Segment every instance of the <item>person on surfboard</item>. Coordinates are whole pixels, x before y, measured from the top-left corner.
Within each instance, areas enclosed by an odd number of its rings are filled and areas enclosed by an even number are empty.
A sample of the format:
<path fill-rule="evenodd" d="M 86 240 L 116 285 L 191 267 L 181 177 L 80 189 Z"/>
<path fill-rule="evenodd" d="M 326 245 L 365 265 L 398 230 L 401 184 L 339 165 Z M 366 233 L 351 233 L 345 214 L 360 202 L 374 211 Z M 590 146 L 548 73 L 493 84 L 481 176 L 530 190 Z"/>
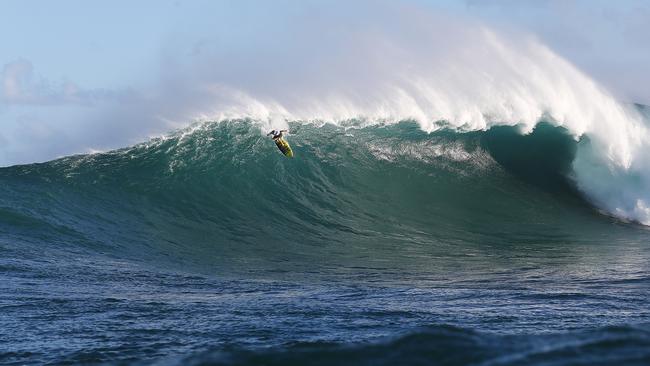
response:
<path fill-rule="evenodd" d="M 267 136 L 271 135 L 271 136 L 279 150 L 287 157 L 291 158 L 294 156 L 293 151 L 287 141 L 283 139 L 284 134 L 288 130 L 272 130 Z"/>

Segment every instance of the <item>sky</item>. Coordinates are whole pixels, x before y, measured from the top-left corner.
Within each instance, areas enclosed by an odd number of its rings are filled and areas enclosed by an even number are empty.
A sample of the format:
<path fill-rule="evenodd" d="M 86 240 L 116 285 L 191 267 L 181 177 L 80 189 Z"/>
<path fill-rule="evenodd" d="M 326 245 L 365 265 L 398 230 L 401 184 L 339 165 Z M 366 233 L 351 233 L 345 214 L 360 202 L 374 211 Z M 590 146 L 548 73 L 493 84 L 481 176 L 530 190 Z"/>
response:
<path fill-rule="evenodd" d="M 263 73 L 287 76 L 291 65 L 298 73 L 319 68 L 300 68 L 294 59 L 301 56 L 301 45 L 308 45 L 310 53 L 318 55 L 319 41 L 324 43 L 321 57 L 306 57 L 305 62 L 317 63 L 338 51 L 332 44 L 347 31 L 364 24 L 366 15 L 381 20 L 386 29 L 404 24 L 403 14 L 381 9 L 409 8 L 408 14 L 429 13 L 444 21 L 481 23 L 506 35 L 533 37 L 603 86 L 622 101 L 650 104 L 650 1 L 465 0 L 345 1 L 156 0 L 124 1 L 40 0 L 3 0 L 0 4 L 0 135 L 0 165 L 41 161 L 68 154 L 110 149 L 131 144 L 180 126 L 209 109 L 210 113 L 218 113 L 228 104 L 215 102 L 211 84 L 203 84 L 202 80 L 224 80 L 242 87 L 273 88 L 282 81 L 256 77 Z M 310 76 L 309 81 L 328 83 L 326 74 L 321 79 Z M 341 54 L 338 59 L 345 60 L 350 56 Z M 290 54 L 293 60 L 283 60 Z"/>

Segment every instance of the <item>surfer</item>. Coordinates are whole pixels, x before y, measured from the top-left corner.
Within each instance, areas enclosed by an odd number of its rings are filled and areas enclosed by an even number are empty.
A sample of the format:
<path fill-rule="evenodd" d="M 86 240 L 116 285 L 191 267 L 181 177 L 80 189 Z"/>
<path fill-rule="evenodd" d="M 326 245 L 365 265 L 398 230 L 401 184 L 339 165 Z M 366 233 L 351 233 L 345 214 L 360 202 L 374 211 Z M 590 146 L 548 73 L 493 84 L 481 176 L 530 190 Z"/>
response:
<path fill-rule="evenodd" d="M 272 139 L 275 141 L 277 141 L 279 139 L 283 138 L 285 132 L 289 132 L 286 130 L 272 130 L 271 132 L 267 134 L 267 136 L 272 135 Z"/>
<path fill-rule="evenodd" d="M 294 156 L 293 151 L 287 141 L 283 139 L 284 133 L 289 132 L 286 130 L 272 130 L 267 136 L 271 135 L 271 137 L 274 141 L 279 150 L 286 156 L 290 158 Z"/>

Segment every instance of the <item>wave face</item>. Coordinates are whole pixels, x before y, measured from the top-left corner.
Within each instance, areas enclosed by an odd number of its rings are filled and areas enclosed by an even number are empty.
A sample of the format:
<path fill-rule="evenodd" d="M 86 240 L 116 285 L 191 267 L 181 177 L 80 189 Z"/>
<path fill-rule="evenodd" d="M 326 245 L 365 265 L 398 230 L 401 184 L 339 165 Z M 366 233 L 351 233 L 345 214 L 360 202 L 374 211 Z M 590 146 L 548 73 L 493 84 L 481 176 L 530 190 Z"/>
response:
<path fill-rule="evenodd" d="M 613 240 L 617 233 L 582 194 L 572 178 L 576 157 L 582 147 L 566 130 L 542 122 L 529 135 L 521 135 L 516 127 L 497 126 L 487 131 L 460 133 L 444 129 L 427 135 L 414 122 L 358 128 L 293 124 L 291 142 L 298 157 L 286 160 L 271 141 L 260 134 L 258 124 L 248 119 L 200 124 L 169 137 L 107 153 L 69 157 L 50 162 L 1 169 L 3 205 L 2 212 L 4 232 L 28 242 L 66 242 L 65 249 L 96 250 L 121 257 L 150 258 L 159 256 L 167 261 L 232 270 L 282 266 L 283 256 L 299 256 L 291 263 L 309 263 L 315 258 L 325 258 L 324 262 L 335 267 L 370 253 L 377 264 L 394 256 L 395 246 L 441 253 L 460 241 L 468 251 L 479 243 L 497 243 L 565 237 L 598 242 Z M 325 255 L 333 247 L 340 247 L 340 256 Z"/>
<path fill-rule="evenodd" d="M 42 164 L 34 164 L 1 169 L 4 223 L 7 234 L 28 236 L 31 240 L 55 239 L 77 244 L 78 248 L 98 248 L 109 253 L 146 257 L 176 253 L 175 258 L 234 267 L 238 261 L 260 261 L 267 266 L 278 253 L 301 253 L 306 256 L 321 256 L 323 249 L 338 244 L 352 255 L 358 250 L 384 251 L 388 257 L 395 246 L 444 246 L 459 242 L 468 243 L 518 241 L 527 235 L 537 237 L 560 231 L 569 235 L 595 238 L 603 232 L 592 228 L 610 220 L 597 214 L 571 179 L 575 157 L 581 146 L 564 129 L 541 123 L 531 134 L 521 135 L 516 127 L 496 127 L 484 132 L 459 133 L 444 129 L 431 134 L 423 133 L 415 123 L 357 128 L 293 124 L 291 140 L 298 157 L 286 160 L 252 121 L 240 120 L 197 125 L 167 138 L 108 153 L 69 157 Z"/>

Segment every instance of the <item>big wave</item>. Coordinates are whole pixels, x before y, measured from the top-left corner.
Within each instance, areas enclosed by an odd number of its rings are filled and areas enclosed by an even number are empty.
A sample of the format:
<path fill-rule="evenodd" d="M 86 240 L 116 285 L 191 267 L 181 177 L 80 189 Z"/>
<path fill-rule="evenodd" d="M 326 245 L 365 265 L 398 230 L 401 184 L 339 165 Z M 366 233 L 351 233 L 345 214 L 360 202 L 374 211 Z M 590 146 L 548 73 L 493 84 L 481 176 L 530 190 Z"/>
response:
<path fill-rule="evenodd" d="M 364 10 L 364 22 L 358 22 L 353 13 L 344 16 L 319 8 L 292 26 L 269 28 L 267 33 L 246 40 L 247 47 L 225 51 L 221 48 L 204 50 L 204 57 L 188 62 L 167 62 L 163 81 L 146 97 L 136 103 L 118 106 L 112 111 L 72 125 L 70 133 L 60 133 L 67 138 L 68 153 L 75 149 L 112 147 L 195 120 L 214 120 L 251 119 L 259 122 L 261 132 L 288 126 L 290 120 L 315 125 L 327 123 L 345 127 L 352 119 L 358 127 L 415 121 L 421 130 L 430 133 L 444 128 L 459 132 L 485 131 L 497 126 L 517 126 L 523 135 L 529 133 L 542 121 L 564 128 L 573 139 L 580 142 L 567 174 L 586 197 L 603 211 L 623 219 L 650 225 L 650 137 L 646 118 L 633 106 L 621 103 L 589 77 L 533 37 L 508 35 L 471 20 L 432 14 L 414 8 L 383 5 Z M 9 149 L 18 150 L 15 139 L 9 139 Z M 221 157 L 220 148 L 216 145 L 210 153 Z M 239 151 L 254 151 L 257 147 L 250 145 Z M 180 159 L 175 162 L 179 167 L 190 163 Z M 335 31 L 330 28 L 333 22 L 341 26 Z M 238 142 L 246 136 L 230 136 Z M 103 141 L 110 130 L 111 142 Z M 38 150 L 31 141 L 29 149 Z"/>
<path fill-rule="evenodd" d="M 339 269 L 363 259 L 365 265 L 387 266 L 397 246 L 402 254 L 425 252 L 481 251 L 482 246 L 563 240 L 608 240 L 612 234 L 611 220 L 595 211 L 571 178 L 572 167 L 580 146 L 566 129 L 541 122 L 529 135 L 522 135 L 517 127 L 494 127 L 487 131 L 459 133 L 449 128 L 426 134 L 413 120 L 391 125 L 360 127 L 364 121 L 349 121 L 347 127 L 292 123 L 290 140 L 297 156 L 293 159 L 283 157 L 271 140 L 258 133 L 263 121 L 235 120 L 197 124 L 167 137 L 112 152 L 73 156 L 45 163 L 0 168 L 2 233 L 24 248 L 33 246 L 37 252 L 47 248 L 69 252 L 99 252 L 116 257 L 234 271 L 249 269 L 275 268 L 289 258 L 294 265 L 322 260 Z"/>

